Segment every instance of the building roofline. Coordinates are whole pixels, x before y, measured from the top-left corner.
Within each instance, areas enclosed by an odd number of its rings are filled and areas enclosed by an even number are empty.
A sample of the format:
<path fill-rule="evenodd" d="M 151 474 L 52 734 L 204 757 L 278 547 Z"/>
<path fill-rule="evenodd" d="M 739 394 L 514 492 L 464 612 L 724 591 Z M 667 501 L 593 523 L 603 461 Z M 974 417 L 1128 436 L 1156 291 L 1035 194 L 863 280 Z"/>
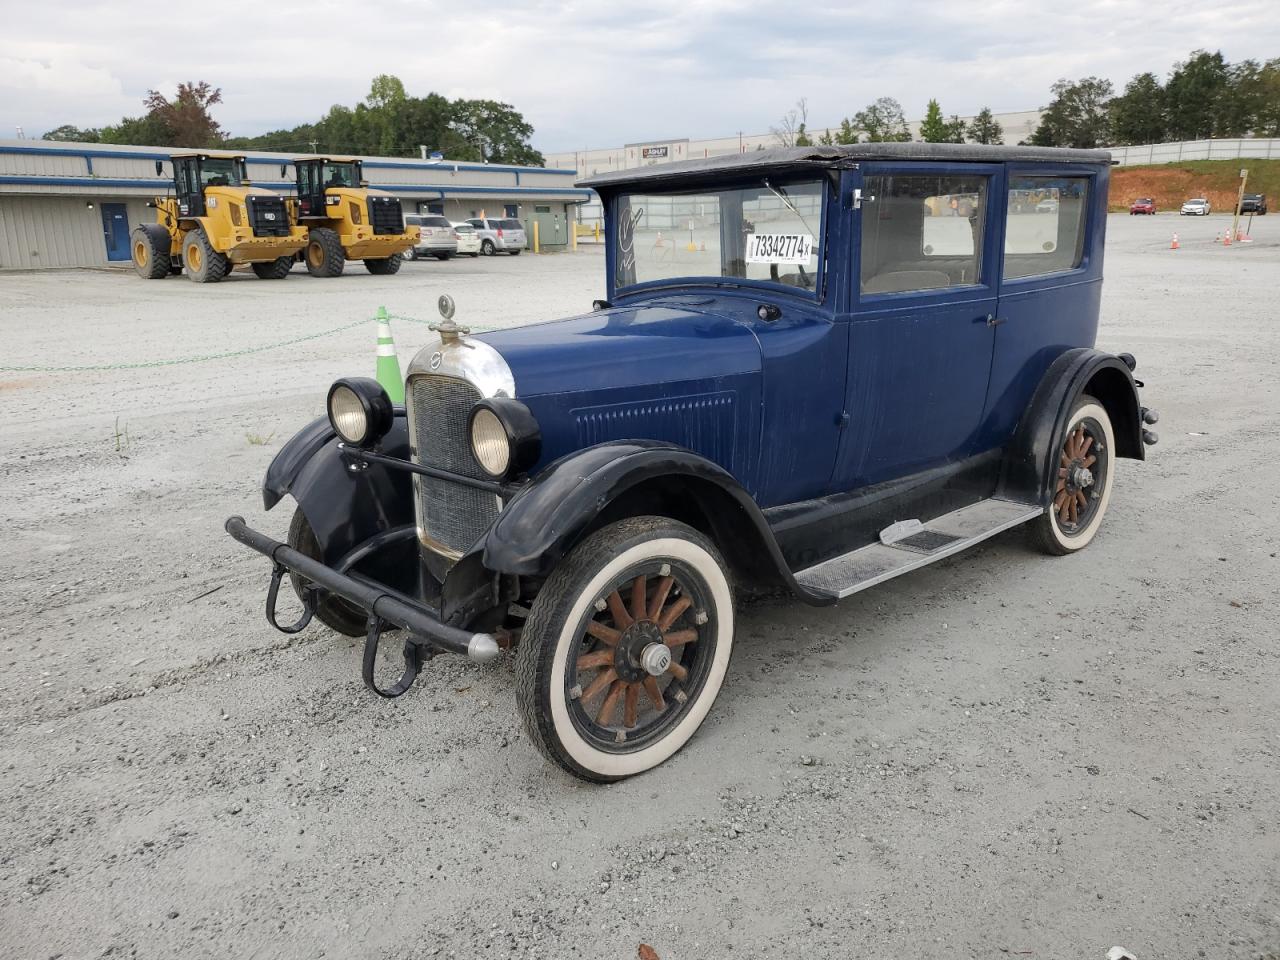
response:
<path fill-rule="evenodd" d="M 305 154 L 266 152 L 248 154 L 231 149 L 215 148 L 205 151 L 182 148 L 171 151 L 153 147 L 65 142 L 2 139 L 0 143 L 0 154 L 24 153 L 48 156 L 74 156 L 88 158 L 128 158 L 169 160 L 172 156 L 204 153 L 208 155 L 225 154 L 245 157 L 247 163 L 277 164 L 298 159 L 325 158 L 326 154 Z M 368 156 L 353 156 L 363 162 L 365 167 L 426 169 L 439 168 L 461 171 L 481 171 L 523 173 L 541 173 L 576 177 L 576 171 L 545 167 L 453 161 L 445 159 L 434 161 Z"/>

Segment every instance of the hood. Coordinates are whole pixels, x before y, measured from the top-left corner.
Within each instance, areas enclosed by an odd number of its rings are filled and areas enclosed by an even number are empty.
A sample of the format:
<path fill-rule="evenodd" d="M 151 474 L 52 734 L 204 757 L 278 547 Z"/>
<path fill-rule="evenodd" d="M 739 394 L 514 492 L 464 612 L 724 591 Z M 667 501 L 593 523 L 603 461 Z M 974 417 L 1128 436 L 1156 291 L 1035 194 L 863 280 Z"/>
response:
<path fill-rule="evenodd" d="M 739 322 L 721 314 L 697 311 L 676 302 L 629 307 L 617 307 L 568 319 L 482 334 L 477 336 L 500 353 L 512 372 L 517 397 L 650 386 L 668 382 L 716 379 L 760 372 L 761 354 L 754 332 Z"/>

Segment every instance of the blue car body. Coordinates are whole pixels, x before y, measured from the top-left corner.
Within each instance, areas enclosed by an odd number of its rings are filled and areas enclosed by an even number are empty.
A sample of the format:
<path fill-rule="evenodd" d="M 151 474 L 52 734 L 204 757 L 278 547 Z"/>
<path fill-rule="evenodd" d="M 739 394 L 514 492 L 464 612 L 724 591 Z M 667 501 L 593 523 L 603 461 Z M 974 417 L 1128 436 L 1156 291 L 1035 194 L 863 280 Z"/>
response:
<path fill-rule="evenodd" d="M 384 585 L 401 602 L 426 604 L 445 624 L 490 628 L 502 623 L 509 603 L 524 603 L 577 542 L 611 521 L 634 515 L 669 516 L 711 535 L 743 583 L 789 590 L 811 603 L 829 603 L 849 592 L 827 588 L 813 570 L 879 541 L 904 521 L 920 524 L 987 501 L 1024 508 L 983 536 L 1047 510 L 1054 501 L 1063 431 L 1073 402 L 1087 394 L 1103 406 L 1115 429 L 1115 456 L 1142 459 L 1154 417 L 1138 404 L 1133 358 L 1096 351 L 1110 162 L 1106 152 L 939 144 L 866 144 L 771 151 L 613 172 L 583 181 L 599 193 L 606 213 L 608 299 L 576 317 L 473 336 L 445 328 L 408 367 L 406 403 L 368 450 L 345 444 L 320 420 L 283 448 L 263 483 L 266 506 L 292 493 L 309 522 L 318 562 Z M 524 439 L 532 458 L 496 480 L 480 469 L 466 438 L 479 405 L 515 413 L 537 436 Z M 804 228 L 776 234 L 768 224 L 789 218 Z"/>

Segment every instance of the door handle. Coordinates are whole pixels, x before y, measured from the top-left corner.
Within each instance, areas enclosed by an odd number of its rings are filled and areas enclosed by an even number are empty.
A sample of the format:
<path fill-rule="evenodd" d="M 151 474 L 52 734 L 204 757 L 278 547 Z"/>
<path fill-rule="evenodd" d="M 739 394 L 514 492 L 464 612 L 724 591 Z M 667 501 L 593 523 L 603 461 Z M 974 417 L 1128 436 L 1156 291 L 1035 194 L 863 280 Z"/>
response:
<path fill-rule="evenodd" d="M 984 318 L 986 326 L 994 328 L 995 327 L 1006 322 L 1006 318 L 998 318 L 993 314 L 989 314 Z"/>

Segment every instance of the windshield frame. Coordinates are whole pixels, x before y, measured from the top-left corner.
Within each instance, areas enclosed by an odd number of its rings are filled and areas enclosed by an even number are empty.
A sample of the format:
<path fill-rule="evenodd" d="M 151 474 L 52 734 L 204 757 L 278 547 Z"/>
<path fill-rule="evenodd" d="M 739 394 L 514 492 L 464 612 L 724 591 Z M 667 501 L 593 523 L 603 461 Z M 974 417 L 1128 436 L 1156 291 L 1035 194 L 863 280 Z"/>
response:
<path fill-rule="evenodd" d="M 744 290 L 793 297 L 812 304 L 822 304 L 827 300 L 831 258 L 830 248 L 836 219 L 833 208 L 838 192 L 838 186 L 830 171 L 807 170 L 781 175 L 754 175 L 648 190 L 639 185 L 613 194 L 607 201 L 607 285 L 610 297 L 627 298 L 671 289 L 704 288 L 715 290 Z M 717 275 L 692 275 L 639 281 L 622 286 L 617 281 L 618 231 L 621 222 L 620 211 L 634 196 L 695 196 L 753 188 L 767 194 L 772 190 L 781 190 L 786 196 L 797 184 L 818 184 L 822 190 L 819 214 L 821 220 L 815 236 L 819 250 L 813 288 L 805 288 L 768 279 Z"/>
<path fill-rule="evenodd" d="M 212 185 L 209 181 L 216 176 L 223 176 L 221 172 L 216 173 L 210 172 L 210 163 L 220 167 L 224 164 L 229 164 L 231 168 L 231 175 L 223 186 L 238 187 L 242 186 L 248 178 L 244 157 L 209 156 L 205 155 L 199 158 L 198 173 L 201 189 L 206 189 Z"/>

